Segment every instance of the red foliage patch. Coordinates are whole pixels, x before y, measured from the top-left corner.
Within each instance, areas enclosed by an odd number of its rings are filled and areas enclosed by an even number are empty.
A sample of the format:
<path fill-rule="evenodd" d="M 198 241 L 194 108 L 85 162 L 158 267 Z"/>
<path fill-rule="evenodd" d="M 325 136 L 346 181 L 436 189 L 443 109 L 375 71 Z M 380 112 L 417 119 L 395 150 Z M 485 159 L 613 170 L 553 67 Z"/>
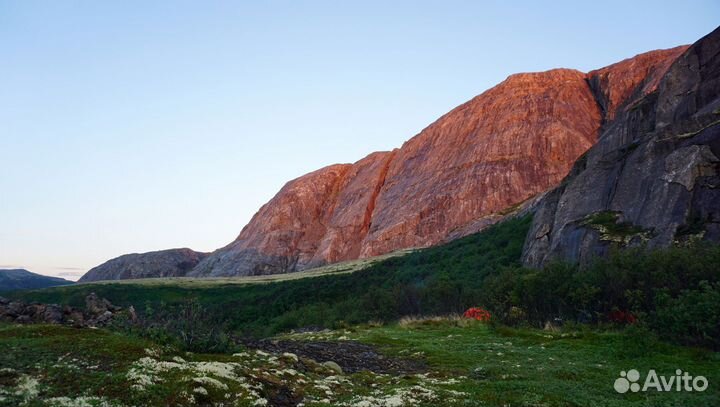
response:
<path fill-rule="evenodd" d="M 485 322 L 490 321 L 491 317 L 490 312 L 482 308 L 477 307 L 473 307 L 465 311 L 463 315 L 466 318 L 474 319 L 476 320 Z"/>
<path fill-rule="evenodd" d="M 623 311 L 615 310 L 610 312 L 608 316 L 609 320 L 616 323 L 629 324 L 633 324 L 637 322 L 637 318 L 632 313 L 628 311 Z"/>

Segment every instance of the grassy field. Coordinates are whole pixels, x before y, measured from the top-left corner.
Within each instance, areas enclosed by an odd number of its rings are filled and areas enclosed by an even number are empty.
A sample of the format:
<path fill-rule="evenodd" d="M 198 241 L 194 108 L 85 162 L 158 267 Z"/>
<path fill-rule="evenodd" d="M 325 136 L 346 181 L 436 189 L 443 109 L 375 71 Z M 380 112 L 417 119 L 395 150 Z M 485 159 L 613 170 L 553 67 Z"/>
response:
<path fill-rule="evenodd" d="M 207 288 L 238 285 L 261 284 L 296 280 L 315 277 L 346 274 L 362 270 L 388 259 L 405 255 L 414 251 L 410 249 L 397 251 L 387 254 L 370 258 L 341 262 L 293 273 L 236 277 L 206 277 L 202 278 L 184 277 L 174 277 L 116 280 L 83 283 L 82 286 L 88 289 L 100 285 L 129 285 L 145 287 Z"/>
<path fill-rule="evenodd" d="M 643 334 L 565 330 L 561 332 L 493 327 L 473 321 L 453 319 L 433 319 L 383 326 L 360 326 L 342 330 L 284 335 L 279 339 L 340 341 L 355 340 L 378 346 L 389 357 L 413 358 L 426 362 L 427 370 L 419 374 L 392 375 L 367 372 L 340 374 L 315 361 L 292 355 L 240 350 L 233 354 L 213 354 L 189 353 L 141 339 L 108 331 L 42 325 L 22 326 L 0 324 L 0 406 L 153 405 L 294 405 L 282 403 L 301 401 L 305 406 L 666 406 L 720 406 L 718 353 L 662 344 Z M 620 371 L 634 368 L 643 373 L 650 369 L 669 376 L 677 369 L 708 377 L 710 387 L 701 393 L 651 391 L 621 394 L 612 389 Z"/>

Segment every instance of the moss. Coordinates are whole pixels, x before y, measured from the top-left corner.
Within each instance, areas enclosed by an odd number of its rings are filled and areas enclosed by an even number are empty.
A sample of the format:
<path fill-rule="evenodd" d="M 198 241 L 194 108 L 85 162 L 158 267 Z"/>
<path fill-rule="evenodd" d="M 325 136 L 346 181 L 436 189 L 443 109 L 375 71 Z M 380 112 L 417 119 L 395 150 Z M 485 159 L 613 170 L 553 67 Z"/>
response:
<path fill-rule="evenodd" d="M 630 222 L 623 222 L 619 221 L 620 216 L 620 212 L 608 211 L 604 211 L 591 214 L 586 217 L 581 224 L 589 227 L 599 232 L 602 240 L 615 242 L 623 244 L 629 244 L 632 239 L 637 237 L 644 241 L 648 240 L 651 236 L 651 231 L 635 225 Z"/>
<path fill-rule="evenodd" d="M 697 215 L 692 215 L 687 218 L 686 224 L 679 226 L 676 231 L 675 237 L 678 238 L 695 235 L 702 233 L 705 229 L 705 221 L 701 216 Z"/>
<path fill-rule="evenodd" d="M 696 244 L 698 242 L 702 240 L 706 232 L 705 227 L 707 221 L 697 214 L 693 214 L 691 213 L 686 220 L 685 224 L 678 226 L 675 234 L 674 241 L 675 245 L 679 245 L 679 246 Z"/>

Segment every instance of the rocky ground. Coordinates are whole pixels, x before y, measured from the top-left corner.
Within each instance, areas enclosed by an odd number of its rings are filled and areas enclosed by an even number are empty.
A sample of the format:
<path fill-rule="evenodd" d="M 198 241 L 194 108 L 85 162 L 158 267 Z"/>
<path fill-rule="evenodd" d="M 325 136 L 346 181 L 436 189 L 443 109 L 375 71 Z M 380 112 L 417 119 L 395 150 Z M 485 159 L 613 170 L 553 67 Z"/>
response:
<path fill-rule="evenodd" d="M 94 293 L 90 293 L 85 300 L 85 308 L 78 308 L 65 305 L 61 306 L 56 304 L 44 304 L 36 302 L 28 303 L 18 300 L 9 300 L 0 296 L 0 321 L 22 324 L 36 323 L 63 324 L 79 327 L 98 327 L 107 325 L 115 317 L 122 314 L 128 316 L 132 321 L 137 319 L 134 309 L 130 307 L 126 310 L 111 304 L 108 300 L 99 297 Z"/>
<path fill-rule="evenodd" d="M 421 373 L 427 368 L 422 361 L 417 360 L 387 357 L 379 352 L 376 347 L 354 341 L 317 341 L 279 340 L 267 339 L 265 340 L 243 340 L 242 343 L 249 348 L 276 353 L 292 353 L 302 357 L 321 362 L 340 373 L 354 373 L 365 371 L 387 374 L 408 374 Z"/>

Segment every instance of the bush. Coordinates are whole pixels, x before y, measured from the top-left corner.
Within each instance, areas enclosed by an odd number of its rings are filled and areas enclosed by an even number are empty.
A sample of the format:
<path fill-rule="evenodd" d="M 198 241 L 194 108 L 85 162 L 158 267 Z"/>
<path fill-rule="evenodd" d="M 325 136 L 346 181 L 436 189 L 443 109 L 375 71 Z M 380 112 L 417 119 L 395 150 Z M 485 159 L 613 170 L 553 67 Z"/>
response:
<path fill-rule="evenodd" d="M 560 263 L 550 264 L 540 270 L 521 268 L 507 268 L 495 275 L 486 278 L 484 304 L 505 323 L 512 324 L 527 322 L 538 327 L 557 319 L 581 322 L 607 322 L 622 325 L 642 324 L 663 338 L 680 343 L 720 348 L 720 274 L 716 271 L 720 260 L 720 246 L 679 247 L 651 251 L 635 249 L 614 252 L 609 257 L 597 260 L 586 267 Z M 518 318 L 518 312 L 524 316 L 525 322 Z"/>
<path fill-rule="evenodd" d="M 209 311 L 195 299 L 189 299 L 173 307 L 163 303 L 155 310 L 150 304 L 146 304 L 145 310 L 137 323 L 126 322 L 121 326 L 115 326 L 116 329 L 120 328 L 143 337 L 148 338 L 156 342 L 192 352 L 234 352 L 238 347 L 227 332 L 226 323 L 221 320 L 219 316 Z"/>
<path fill-rule="evenodd" d="M 706 344 L 720 350 L 720 283 L 716 282 L 712 284 L 707 281 L 701 281 L 696 289 L 687 289 L 682 291 L 679 296 L 673 298 L 667 293 L 663 293 L 658 296 L 658 308 L 653 324 L 661 336 L 670 339 L 676 339 L 682 342 L 697 345 Z"/>

